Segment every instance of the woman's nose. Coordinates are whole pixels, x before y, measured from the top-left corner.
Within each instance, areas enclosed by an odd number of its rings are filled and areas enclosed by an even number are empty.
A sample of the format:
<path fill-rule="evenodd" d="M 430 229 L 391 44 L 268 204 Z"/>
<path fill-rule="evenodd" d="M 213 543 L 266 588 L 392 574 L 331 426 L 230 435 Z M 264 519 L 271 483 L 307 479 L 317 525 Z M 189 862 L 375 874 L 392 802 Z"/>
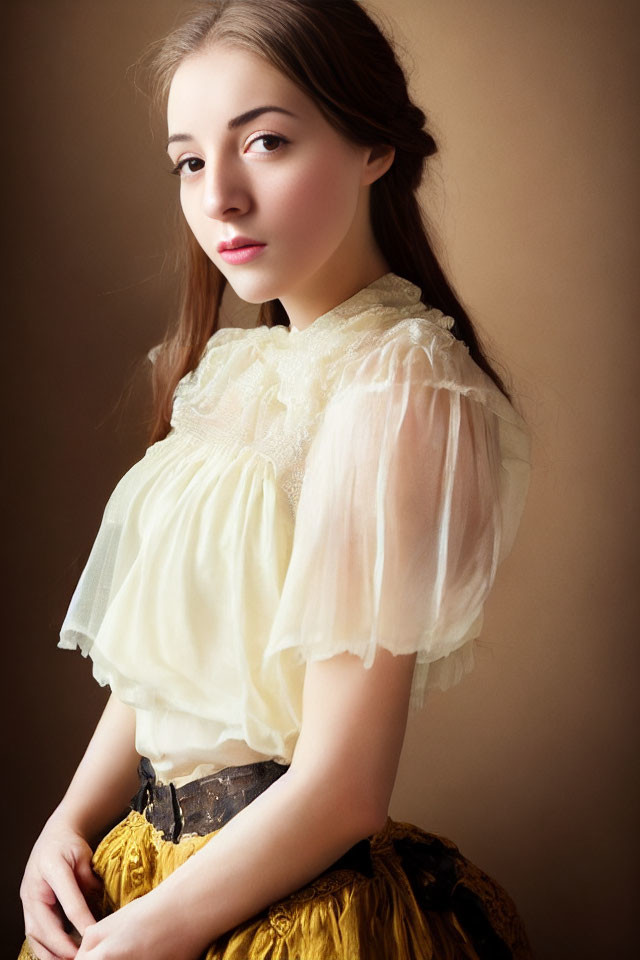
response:
<path fill-rule="evenodd" d="M 228 160 L 210 161 L 205 165 L 204 188 L 202 198 L 203 213 L 209 218 L 219 220 L 230 214 L 245 213 L 250 205 L 250 198 L 248 186 L 242 172 L 237 165 Z"/>

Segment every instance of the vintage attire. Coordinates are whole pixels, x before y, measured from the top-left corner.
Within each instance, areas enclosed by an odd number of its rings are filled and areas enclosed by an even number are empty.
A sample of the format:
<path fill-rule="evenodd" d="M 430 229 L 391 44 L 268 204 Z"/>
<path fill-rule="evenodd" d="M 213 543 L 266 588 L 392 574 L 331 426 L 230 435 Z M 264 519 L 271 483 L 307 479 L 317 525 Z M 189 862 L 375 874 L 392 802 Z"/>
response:
<path fill-rule="evenodd" d="M 390 272 L 300 330 L 293 327 L 222 328 L 212 335 L 197 368 L 176 387 L 170 434 L 151 446 L 115 487 L 62 627 L 60 645 L 92 657 L 95 678 L 136 711 L 136 747 L 143 757 L 140 792 L 129 815 L 100 842 L 93 865 L 105 882 L 105 909 L 114 909 L 152 888 L 288 768 L 300 729 L 305 663 L 350 650 L 371 666 L 378 645 L 397 654 L 417 652 L 410 707 L 420 708 L 426 688 L 454 685 L 473 666 L 473 645 L 481 630 L 484 605 L 500 563 L 512 546 L 526 497 L 530 466 L 529 434 L 519 414 L 451 332 L 453 320 L 421 302 L 420 288 Z M 206 956 L 210 960 L 398 960 L 530 957 L 525 934 L 509 895 L 445 839 L 389 818 L 385 829 L 360 843 L 316 880 L 215 941 Z"/>

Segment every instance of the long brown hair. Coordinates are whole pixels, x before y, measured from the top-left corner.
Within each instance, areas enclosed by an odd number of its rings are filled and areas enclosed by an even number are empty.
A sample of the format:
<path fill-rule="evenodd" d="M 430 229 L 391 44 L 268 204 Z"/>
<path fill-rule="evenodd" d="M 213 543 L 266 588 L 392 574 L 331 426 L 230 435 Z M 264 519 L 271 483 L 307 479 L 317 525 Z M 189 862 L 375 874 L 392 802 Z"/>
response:
<path fill-rule="evenodd" d="M 346 138 L 362 146 L 394 145 L 395 157 L 390 169 L 370 187 L 370 216 L 375 239 L 391 271 L 419 286 L 424 302 L 454 319 L 452 333 L 466 344 L 472 357 L 508 398 L 505 385 L 484 354 L 472 324 L 433 251 L 417 195 L 427 158 L 437 152 L 437 143 L 425 127 L 426 115 L 409 97 L 404 71 L 383 31 L 356 0 L 207 0 L 196 4 L 188 18 L 163 39 L 153 42 L 142 55 L 139 66 L 148 58 L 154 107 L 164 111 L 173 74 L 186 57 L 219 41 L 259 55 L 285 75 L 315 102 L 328 122 Z M 153 369 L 154 411 L 150 443 L 162 439 L 169 431 L 174 390 L 179 380 L 197 365 L 209 338 L 218 329 L 219 309 L 227 280 L 206 255 L 183 220 L 184 241 L 181 247 L 182 292 L 177 319 L 156 353 Z M 257 324 L 288 324 L 287 315 L 279 299 L 260 304 Z"/>

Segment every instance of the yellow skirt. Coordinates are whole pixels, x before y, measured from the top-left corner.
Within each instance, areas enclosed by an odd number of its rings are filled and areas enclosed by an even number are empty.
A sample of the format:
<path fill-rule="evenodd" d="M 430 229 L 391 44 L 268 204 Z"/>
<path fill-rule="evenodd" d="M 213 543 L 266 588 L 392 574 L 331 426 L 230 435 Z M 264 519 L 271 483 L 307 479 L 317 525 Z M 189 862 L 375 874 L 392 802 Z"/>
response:
<path fill-rule="evenodd" d="M 371 838 L 371 870 L 329 868 L 316 879 L 218 938 L 206 951 L 206 960 L 531 960 L 532 956 L 523 924 L 509 895 L 487 874 L 463 857 L 454 843 L 410 824 L 388 819 L 385 828 Z M 215 835 L 184 837 L 177 844 L 165 839 L 141 814 L 133 811 L 104 837 L 94 853 L 93 867 L 104 883 L 103 914 L 108 914 L 150 891 Z M 18 960 L 35 960 L 25 941 Z"/>

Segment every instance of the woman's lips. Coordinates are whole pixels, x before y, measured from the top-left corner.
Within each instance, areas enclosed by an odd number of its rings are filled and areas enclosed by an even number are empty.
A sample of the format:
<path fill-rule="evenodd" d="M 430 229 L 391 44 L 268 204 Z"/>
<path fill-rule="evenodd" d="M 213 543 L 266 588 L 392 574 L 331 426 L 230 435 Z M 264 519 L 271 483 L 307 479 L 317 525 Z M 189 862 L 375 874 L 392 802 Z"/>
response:
<path fill-rule="evenodd" d="M 265 248 L 267 244 L 253 244 L 220 251 L 220 256 L 227 262 L 233 264 L 242 264 L 248 262 L 258 256 Z"/>

